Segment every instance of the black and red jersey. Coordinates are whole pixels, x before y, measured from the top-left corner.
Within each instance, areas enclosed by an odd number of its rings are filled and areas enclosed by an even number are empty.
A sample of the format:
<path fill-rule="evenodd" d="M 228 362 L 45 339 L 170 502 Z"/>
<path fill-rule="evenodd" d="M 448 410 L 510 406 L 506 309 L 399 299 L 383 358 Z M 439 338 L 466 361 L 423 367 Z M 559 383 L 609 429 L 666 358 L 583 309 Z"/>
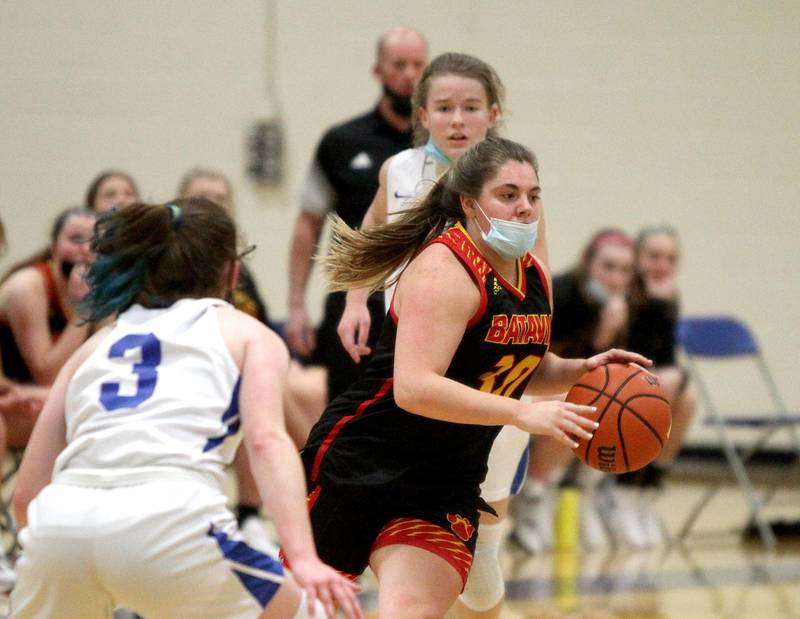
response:
<path fill-rule="evenodd" d="M 310 486 L 331 484 L 362 487 L 398 484 L 423 488 L 474 488 L 475 492 L 485 476 L 489 450 L 501 426 L 481 426 L 439 421 L 408 412 L 395 403 L 392 386 L 397 317 L 391 310 L 391 320 L 386 320 L 372 359 L 360 378 L 343 394 L 332 401 L 312 431 L 302 454 Z M 461 341 L 446 372 L 447 377 L 474 388 L 514 398 L 520 398 L 526 384 L 548 350 L 550 338 L 551 310 L 545 276 L 536 260 L 530 254 L 518 260 L 518 282 L 511 283 L 495 272 L 477 249 L 465 229 L 458 223 L 434 240 L 449 247 L 470 273 L 481 293 L 480 307 L 468 324 Z M 430 324 L 430 339 L 436 338 L 436 324 Z"/>

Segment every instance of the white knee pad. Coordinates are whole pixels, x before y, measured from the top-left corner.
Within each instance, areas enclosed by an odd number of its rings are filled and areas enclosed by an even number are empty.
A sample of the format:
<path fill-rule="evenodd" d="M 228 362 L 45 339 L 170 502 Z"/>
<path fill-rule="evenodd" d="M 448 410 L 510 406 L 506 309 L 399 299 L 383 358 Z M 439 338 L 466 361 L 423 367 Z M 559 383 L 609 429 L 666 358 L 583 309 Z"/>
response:
<path fill-rule="evenodd" d="M 498 524 L 480 524 L 478 530 L 478 538 L 472 564 L 464 590 L 459 598 L 466 607 L 477 612 L 489 610 L 498 604 L 504 596 L 505 590 L 504 580 L 499 563 L 499 551 L 502 538 L 502 527 Z"/>
<path fill-rule="evenodd" d="M 301 593 L 301 598 L 299 607 L 292 619 L 326 619 L 326 612 L 322 602 L 318 599 L 315 600 L 313 614 L 309 614 L 308 609 L 308 601 L 305 589 Z"/>

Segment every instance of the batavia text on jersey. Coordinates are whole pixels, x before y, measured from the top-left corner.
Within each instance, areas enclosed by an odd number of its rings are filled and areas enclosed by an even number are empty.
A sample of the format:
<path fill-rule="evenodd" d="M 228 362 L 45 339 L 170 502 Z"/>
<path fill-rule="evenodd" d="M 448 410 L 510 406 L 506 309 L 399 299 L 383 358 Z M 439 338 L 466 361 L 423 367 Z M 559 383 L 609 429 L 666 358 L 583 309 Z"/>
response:
<path fill-rule="evenodd" d="M 501 344 L 545 344 L 549 342 L 551 329 L 551 314 L 515 314 L 510 316 L 506 314 L 494 314 L 492 318 L 491 325 L 485 337 L 486 342 Z"/>

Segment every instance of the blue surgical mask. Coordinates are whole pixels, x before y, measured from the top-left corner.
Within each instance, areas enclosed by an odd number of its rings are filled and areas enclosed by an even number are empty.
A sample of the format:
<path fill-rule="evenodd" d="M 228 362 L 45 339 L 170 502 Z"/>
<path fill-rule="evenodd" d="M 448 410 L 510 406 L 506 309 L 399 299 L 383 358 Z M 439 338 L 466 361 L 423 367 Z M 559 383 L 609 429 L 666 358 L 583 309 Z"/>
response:
<path fill-rule="evenodd" d="M 482 228 L 478 226 L 483 240 L 499 255 L 507 260 L 519 258 L 523 256 L 532 249 L 537 239 L 538 231 L 538 219 L 529 223 L 524 223 L 488 217 L 478 203 L 474 201 L 477 207 L 490 224 L 489 232 L 484 232 Z"/>
<path fill-rule="evenodd" d="M 453 163 L 452 159 L 445 154 L 432 140 L 430 136 L 424 148 L 426 153 L 428 154 L 438 161 L 442 162 L 449 167 Z"/>

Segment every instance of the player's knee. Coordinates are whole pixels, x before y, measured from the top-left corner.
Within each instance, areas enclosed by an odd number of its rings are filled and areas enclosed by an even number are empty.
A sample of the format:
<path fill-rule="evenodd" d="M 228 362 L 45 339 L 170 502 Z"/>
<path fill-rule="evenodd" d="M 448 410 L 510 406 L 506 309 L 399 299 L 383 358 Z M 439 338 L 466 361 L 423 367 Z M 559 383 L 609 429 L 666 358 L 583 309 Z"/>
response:
<path fill-rule="evenodd" d="M 692 384 L 687 384 L 680 395 L 681 403 L 680 409 L 681 408 L 688 421 L 691 420 L 695 415 L 697 408 L 697 394 Z"/>
<path fill-rule="evenodd" d="M 481 524 L 478 531 L 478 539 L 472 564 L 465 588 L 459 599 L 468 608 L 477 612 L 486 611 L 496 606 L 503 598 L 505 591 L 504 581 L 499 562 L 499 551 L 502 538 L 501 524 L 491 525 Z"/>
<path fill-rule="evenodd" d="M 407 619 L 412 618 L 437 619 L 443 616 L 448 607 L 442 607 L 438 601 L 427 599 L 421 596 L 415 595 L 414 592 L 399 592 L 390 599 L 383 599 L 379 605 L 379 611 L 378 615 L 383 619 Z"/>
<path fill-rule="evenodd" d="M 402 583 L 396 582 L 384 587 L 383 582 L 379 593 L 378 616 L 382 619 L 403 619 L 420 618 L 431 619 L 443 617 L 455 600 L 457 589 L 441 582 L 420 582 L 416 587 L 406 580 Z"/>

